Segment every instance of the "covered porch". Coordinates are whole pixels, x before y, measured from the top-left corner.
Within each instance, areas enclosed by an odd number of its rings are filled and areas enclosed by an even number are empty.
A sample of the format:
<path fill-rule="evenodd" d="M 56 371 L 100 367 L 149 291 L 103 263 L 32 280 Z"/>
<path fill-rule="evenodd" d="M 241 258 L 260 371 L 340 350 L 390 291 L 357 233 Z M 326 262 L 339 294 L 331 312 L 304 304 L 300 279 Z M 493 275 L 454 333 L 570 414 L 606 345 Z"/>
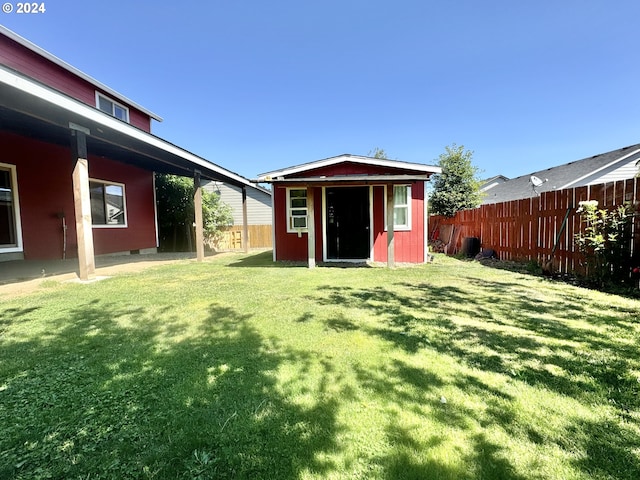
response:
<path fill-rule="evenodd" d="M 96 276 L 97 261 L 94 249 L 91 215 L 91 201 L 89 191 L 89 156 L 106 158 L 112 161 L 134 166 L 152 172 L 172 174 L 193 178 L 194 184 L 196 243 L 196 259 L 200 261 L 204 258 L 204 242 L 202 218 L 202 203 L 201 181 L 206 180 L 221 181 L 241 188 L 243 195 L 243 216 L 246 220 L 246 187 L 252 185 L 248 180 L 162 139 L 106 114 L 92 107 L 48 87 L 5 66 L 0 66 L 0 131 L 52 145 L 70 149 L 71 154 L 74 215 L 69 217 L 69 223 L 74 222 L 77 240 L 77 259 L 57 264 L 76 262 L 79 279 L 89 280 Z M 23 247 L 19 239 L 9 256 L 5 255 L 3 259 L 20 259 L 25 262 L 24 268 L 29 270 L 30 260 L 23 260 Z M 47 175 L 47 161 L 43 159 L 40 171 L 32 175 Z M 2 262 L 1 272 L 9 272 L 12 262 Z M 244 234 L 244 250 L 249 250 L 248 235 Z M 17 189 L 21 185 L 18 178 Z M 20 227 L 19 217 L 16 224 Z"/>

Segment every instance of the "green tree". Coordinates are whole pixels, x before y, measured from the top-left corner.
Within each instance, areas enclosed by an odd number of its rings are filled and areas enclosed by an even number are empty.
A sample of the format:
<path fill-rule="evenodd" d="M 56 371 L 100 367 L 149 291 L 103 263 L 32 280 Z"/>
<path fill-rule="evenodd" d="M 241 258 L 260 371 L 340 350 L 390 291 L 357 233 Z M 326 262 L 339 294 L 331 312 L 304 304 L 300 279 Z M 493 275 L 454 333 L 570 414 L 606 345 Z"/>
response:
<path fill-rule="evenodd" d="M 374 150 L 368 152 L 367 156 L 378 159 L 388 159 L 388 157 L 384 149 L 378 148 L 380 147 L 375 147 Z"/>
<path fill-rule="evenodd" d="M 465 150 L 463 145 L 452 144 L 446 147 L 446 151 L 440 155 L 438 164 L 443 172 L 434 176 L 434 187 L 430 197 L 431 213 L 451 217 L 461 210 L 476 208 L 481 204 L 482 194 L 480 190 L 480 183 L 477 177 L 478 169 L 472 163 L 473 151 Z"/>
<path fill-rule="evenodd" d="M 194 202 L 194 190 L 193 179 L 174 175 L 157 174 L 156 179 L 156 195 L 158 211 L 158 221 L 160 249 L 166 251 L 192 251 L 195 244 L 195 238 L 193 226 L 195 217 Z M 217 194 L 203 191 L 203 228 L 206 241 L 215 240 L 220 234 L 220 227 L 233 224 L 231 207 L 222 202 Z"/>

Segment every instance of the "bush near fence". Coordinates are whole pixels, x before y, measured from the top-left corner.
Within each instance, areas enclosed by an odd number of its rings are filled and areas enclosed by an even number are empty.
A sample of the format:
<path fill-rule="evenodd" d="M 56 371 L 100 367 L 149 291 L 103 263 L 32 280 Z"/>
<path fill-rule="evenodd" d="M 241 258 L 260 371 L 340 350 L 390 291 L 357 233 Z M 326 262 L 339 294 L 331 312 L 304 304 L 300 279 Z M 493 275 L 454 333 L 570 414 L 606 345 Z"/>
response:
<path fill-rule="evenodd" d="M 436 239 L 441 226 L 455 227 L 457 238 L 447 253 L 455 253 L 460 251 L 465 238 L 475 237 L 480 239 L 481 249 L 494 249 L 499 259 L 523 262 L 533 261 L 541 264 L 552 261 L 555 273 L 585 274 L 585 258 L 578 250 L 573 238 L 582 228 L 581 217 L 576 211 L 581 201 L 597 200 L 600 209 L 608 209 L 627 203 L 634 207 L 637 213 L 640 209 L 640 178 L 542 193 L 540 196 L 501 203 L 483 205 L 476 209 L 460 211 L 454 217 L 430 216 L 430 240 Z M 636 213 L 633 219 L 633 226 L 629 265 L 640 266 L 640 216 Z M 560 230 L 566 215 L 567 219 L 565 229 Z"/>

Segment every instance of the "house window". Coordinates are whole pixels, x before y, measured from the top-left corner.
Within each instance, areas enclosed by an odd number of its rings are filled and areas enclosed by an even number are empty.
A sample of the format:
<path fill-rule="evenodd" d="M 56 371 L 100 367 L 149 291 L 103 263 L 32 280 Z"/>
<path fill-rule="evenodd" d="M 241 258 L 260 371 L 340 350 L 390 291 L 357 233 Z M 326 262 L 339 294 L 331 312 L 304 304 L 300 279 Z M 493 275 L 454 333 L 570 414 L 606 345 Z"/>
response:
<path fill-rule="evenodd" d="M 407 231 L 411 230 L 411 185 L 394 185 L 394 231 Z M 385 200 L 385 214 L 385 231 L 387 214 Z M 385 198 L 386 196 L 386 187 L 385 188 Z"/>
<path fill-rule="evenodd" d="M 288 233 L 295 233 L 307 230 L 307 218 L 308 214 L 307 203 L 307 192 L 306 188 L 291 188 L 287 190 L 287 219 L 288 217 L 287 230 Z"/>
<path fill-rule="evenodd" d="M 18 251 L 21 243 L 19 217 L 18 199 L 16 185 L 16 180 L 15 167 L 10 165 L 0 164 L 0 252 L 5 251 Z"/>
<path fill-rule="evenodd" d="M 126 226 L 126 213 L 125 190 L 123 184 L 110 183 L 92 179 L 89 183 L 90 187 L 90 194 L 92 221 L 93 227 L 121 227 Z"/>
<path fill-rule="evenodd" d="M 129 121 L 129 109 L 126 107 L 112 100 L 97 92 L 96 93 L 96 102 L 97 106 L 100 110 L 121 120 L 128 123 Z"/>

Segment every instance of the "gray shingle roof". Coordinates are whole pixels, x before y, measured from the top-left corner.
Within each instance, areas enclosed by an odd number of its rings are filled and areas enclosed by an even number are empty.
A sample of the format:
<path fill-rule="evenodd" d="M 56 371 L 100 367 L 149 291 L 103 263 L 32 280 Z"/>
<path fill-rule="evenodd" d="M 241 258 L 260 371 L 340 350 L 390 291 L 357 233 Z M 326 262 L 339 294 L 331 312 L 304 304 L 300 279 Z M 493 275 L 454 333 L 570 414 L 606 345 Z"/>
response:
<path fill-rule="evenodd" d="M 634 144 L 620 149 L 539 171 L 508 180 L 487 190 L 483 204 L 490 204 L 533 197 L 544 192 L 567 188 L 599 183 L 598 178 L 612 168 L 633 162 L 637 162 L 640 158 L 640 144 Z M 534 175 L 545 182 L 534 189 L 530 179 Z"/>

